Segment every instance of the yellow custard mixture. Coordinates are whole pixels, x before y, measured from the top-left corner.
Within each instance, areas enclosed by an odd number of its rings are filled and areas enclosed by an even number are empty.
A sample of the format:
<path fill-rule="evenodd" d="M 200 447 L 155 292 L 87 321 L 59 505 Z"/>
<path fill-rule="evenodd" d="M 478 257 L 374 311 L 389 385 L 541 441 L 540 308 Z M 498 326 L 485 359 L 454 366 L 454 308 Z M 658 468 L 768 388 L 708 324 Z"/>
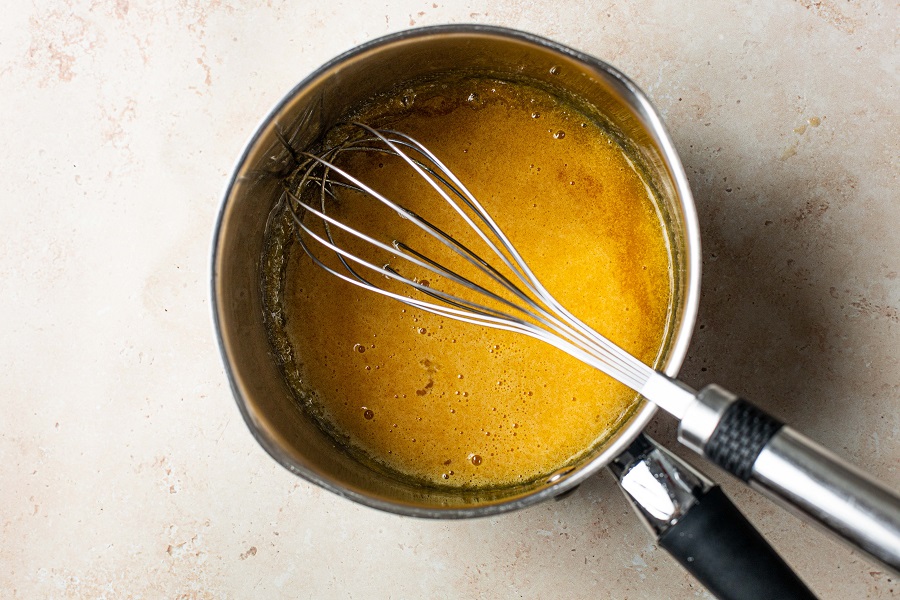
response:
<path fill-rule="evenodd" d="M 577 459 L 612 433 L 638 401 L 634 392 L 549 345 L 523 335 L 475 326 L 432 315 L 346 283 L 313 265 L 298 243 L 283 243 L 287 259 L 280 272 L 278 318 L 270 322 L 270 332 L 287 377 L 305 406 L 337 440 L 384 471 L 428 485 L 474 488 L 516 485 L 544 477 Z M 379 101 L 359 118 L 410 134 L 430 149 L 466 184 L 502 228 L 548 290 L 576 316 L 647 363 L 654 364 L 665 339 L 672 298 L 671 256 L 662 218 L 642 175 L 619 145 L 601 128 L 575 109 L 535 86 L 471 77 L 451 82 L 429 82 Z M 342 164 L 377 190 L 444 227 L 453 227 L 447 208 L 425 197 L 434 196 L 406 165 L 374 155 L 349 156 Z M 340 195 L 331 213 L 386 240 L 401 239 L 416 247 L 418 230 L 351 191 Z M 273 235 L 291 235 L 286 219 Z M 353 251 L 367 251 L 346 239 Z M 390 260 L 402 273 L 404 263 Z"/>

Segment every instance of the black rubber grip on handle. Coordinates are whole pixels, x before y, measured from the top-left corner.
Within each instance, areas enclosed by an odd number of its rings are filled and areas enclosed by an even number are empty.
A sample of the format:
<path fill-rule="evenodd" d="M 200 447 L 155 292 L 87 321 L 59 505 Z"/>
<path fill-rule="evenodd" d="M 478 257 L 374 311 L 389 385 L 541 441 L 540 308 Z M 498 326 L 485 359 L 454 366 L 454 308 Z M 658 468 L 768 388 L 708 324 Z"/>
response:
<path fill-rule="evenodd" d="M 743 399 L 736 399 L 726 410 L 706 446 L 704 452 L 709 459 L 745 482 L 751 477 L 753 465 L 764 447 L 783 425 L 782 423 Z"/>
<path fill-rule="evenodd" d="M 720 489 L 717 485 L 702 496 L 680 521 L 663 533 L 658 540 L 660 545 L 674 557 L 715 596 L 722 600 L 758 600 L 762 599 L 799 600 L 816 599 L 813 594 Z"/>

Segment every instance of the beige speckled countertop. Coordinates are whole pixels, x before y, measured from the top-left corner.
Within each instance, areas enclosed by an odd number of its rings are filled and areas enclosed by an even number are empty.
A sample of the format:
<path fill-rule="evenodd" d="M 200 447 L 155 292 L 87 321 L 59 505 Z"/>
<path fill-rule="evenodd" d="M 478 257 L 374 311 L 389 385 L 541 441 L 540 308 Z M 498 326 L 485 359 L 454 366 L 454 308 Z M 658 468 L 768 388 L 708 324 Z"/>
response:
<path fill-rule="evenodd" d="M 231 397 L 210 327 L 207 256 L 214 217 L 229 168 L 256 123 L 284 92 L 322 62 L 362 41 L 407 27 L 452 22 L 492 23 L 532 31 L 605 59 L 626 72 L 647 92 L 667 121 L 696 195 L 704 243 L 704 281 L 698 329 L 682 376 L 693 385 L 716 381 L 748 396 L 897 489 L 900 485 L 900 337 L 900 207 L 898 185 L 897 3 L 888 2 L 615 2 L 506 0 L 491 2 L 402 1 L 398 2 L 67 2 L 10 3 L 0 20 L 0 376 L 3 391 L 0 444 L 0 598 L 693 598 L 708 594 L 653 543 L 607 474 L 598 475 L 566 499 L 495 518 L 458 522 L 421 521 L 378 513 L 306 484 L 275 464 L 252 440 Z M 825 599 L 884 598 L 900 593 L 896 577 L 706 466 L 815 591 Z M 649 430 L 675 449 L 673 420 L 660 416 Z"/>

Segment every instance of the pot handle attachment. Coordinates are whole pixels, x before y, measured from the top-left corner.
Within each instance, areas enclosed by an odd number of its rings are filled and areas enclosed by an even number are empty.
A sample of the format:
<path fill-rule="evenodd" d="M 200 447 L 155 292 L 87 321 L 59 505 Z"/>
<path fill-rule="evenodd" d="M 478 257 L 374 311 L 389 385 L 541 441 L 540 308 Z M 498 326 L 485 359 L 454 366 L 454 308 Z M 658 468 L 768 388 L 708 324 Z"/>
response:
<path fill-rule="evenodd" d="M 638 514 L 657 538 L 658 543 L 718 598 L 725 600 L 746 600 L 762 598 L 776 598 L 790 600 L 806 600 L 816 598 L 784 561 L 731 502 L 721 489 L 681 459 L 667 451 L 642 433 L 626 450 L 610 464 L 610 469 Z"/>
<path fill-rule="evenodd" d="M 900 497 L 859 470 L 746 401 L 715 385 L 702 389 L 682 416 L 678 436 L 681 442 L 777 502 L 833 532 L 893 570 L 900 572 Z"/>

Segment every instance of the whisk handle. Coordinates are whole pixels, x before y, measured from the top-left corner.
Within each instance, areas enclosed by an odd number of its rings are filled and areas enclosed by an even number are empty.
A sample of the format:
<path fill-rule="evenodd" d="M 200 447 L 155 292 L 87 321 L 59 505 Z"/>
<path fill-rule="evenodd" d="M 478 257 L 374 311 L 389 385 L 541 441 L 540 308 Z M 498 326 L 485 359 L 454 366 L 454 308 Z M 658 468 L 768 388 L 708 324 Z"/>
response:
<path fill-rule="evenodd" d="M 900 572 L 900 497 L 864 473 L 749 403 L 716 386 L 709 386 L 697 394 L 697 402 L 684 413 L 679 430 L 679 440 L 782 505 L 834 533 L 895 571 Z"/>

